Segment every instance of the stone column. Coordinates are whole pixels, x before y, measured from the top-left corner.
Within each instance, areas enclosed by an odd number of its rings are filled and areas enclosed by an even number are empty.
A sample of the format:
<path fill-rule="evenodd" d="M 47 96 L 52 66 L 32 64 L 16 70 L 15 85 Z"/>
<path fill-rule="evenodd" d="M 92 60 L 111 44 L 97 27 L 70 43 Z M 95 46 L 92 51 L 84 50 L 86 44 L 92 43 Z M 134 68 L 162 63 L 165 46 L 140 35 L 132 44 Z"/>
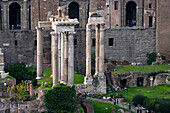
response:
<path fill-rule="evenodd" d="M 5 3 L 8 3 L 4 1 L 3 8 L 3 15 L 4 19 L 3 17 L 4 22 L 3 25 L 3 29 L 7 30 L 8 28 L 8 23 L 7 25 L 8 21 L 8 17 L 7 8 L 7 4 Z"/>
<path fill-rule="evenodd" d="M 59 82 L 64 83 L 64 34 L 65 33 L 61 32 L 61 81 Z"/>
<path fill-rule="evenodd" d="M 51 32 L 51 36 L 52 34 L 51 38 L 53 39 L 51 39 L 53 43 L 51 44 L 53 44 L 52 47 L 52 62 L 53 60 L 52 64 L 53 78 L 53 86 L 55 86 L 59 84 L 58 79 L 58 32 L 57 34 L 53 32 Z"/>
<path fill-rule="evenodd" d="M 69 32 L 68 39 L 68 85 L 73 85 L 74 83 L 74 37 L 73 39 L 74 32 Z"/>
<path fill-rule="evenodd" d="M 93 27 L 89 24 L 87 24 L 86 27 L 86 75 L 85 79 L 84 84 L 92 84 L 91 77 L 92 79 L 91 72 L 91 27 Z"/>
<path fill-rule="evenodd" d="M 98 24 L 94 27 L 96 27 L 96 41 L 95 54 L 96 58 L 95 56 L 95 76 L 97 76 L 99 72 L 99 24 Z"/>
<path fill-rule="evenodd" d="M 104 24 L 100 24 L 100 39 L 99 43 L 100 47 L 99 48 L 99 76 L 104 76 L 104 41 L 105 43 L 104 36 Z"/>
<path fill-rule="evenodd" d="M 61 79 L 61 33 L 59 33 L 58 38 L 58 78 L 60 82 Z"/>
<path fill-rule="evenodd" d="M 37 28 L 37 78 L 35 79 L 42 79 L 43 77 L 43 39 L 42 32 L 42 28 Z"/>
<path fill-rule="evenodd" d="M 27 22 L 28 18 L 28 13 L 27 8 L 28 10 L 27 3 L 29 1 L 25 0 L 24 1 L 23 9 L 24 11 L 24 29 L 28 29 L 28 20 Z"/>
<path fill-rule="evenodd" d="M 64 35 L 64 47 L 65 45 L 64 50 L 64 81 L 67 85 L 68 79 L 68 32 L 65 32 Z"/>

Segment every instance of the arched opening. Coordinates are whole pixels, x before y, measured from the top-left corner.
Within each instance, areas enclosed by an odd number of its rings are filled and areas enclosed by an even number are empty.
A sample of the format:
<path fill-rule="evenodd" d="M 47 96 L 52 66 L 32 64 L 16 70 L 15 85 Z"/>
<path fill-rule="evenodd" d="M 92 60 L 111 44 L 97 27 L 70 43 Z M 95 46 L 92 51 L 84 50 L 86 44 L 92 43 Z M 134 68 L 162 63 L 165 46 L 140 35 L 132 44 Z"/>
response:
<path fill-rule="evenodd" d="M 31 6 L 29 6 L 29 29 L 31 29 Z"/>
<path fill-rule="evenodd" d="M 20 12 L 20 8 L 21 8 L 19 4 L 17 3 L 12 3 L 9 7 L 9 26 L 10 24 L 9 28 L 12 29 L 21 29 L 21 24 L 20 19 L 21 21 Z"/>
<path fill-rule="evenodd" d="M 126 25 L 131 27 L 136 26 L 136 3 L 133 1 L 129 1 L 126 5 Z"/>
<path fill-rule="evenodd" d="M 76 17 L 79 21 L 79 4 L 77 2 L 73 2 L 69 4 L 69 18 L 71 19 L 75 19 Z M 76 25 L 77 28 L 79 25 Z"/>
<path fill-rule="evenodd" d="M 138 77 L 137 80 L 137 86 L 140 86 L 138 87 L 143 86 L 143 79 L 144 81 L 143 77 Z"/>
<path fill-rule="evenodd" d="M 122 87 L 125 87 L 127 84 L 127 79 L 124 79 L 120 81 Z"/>

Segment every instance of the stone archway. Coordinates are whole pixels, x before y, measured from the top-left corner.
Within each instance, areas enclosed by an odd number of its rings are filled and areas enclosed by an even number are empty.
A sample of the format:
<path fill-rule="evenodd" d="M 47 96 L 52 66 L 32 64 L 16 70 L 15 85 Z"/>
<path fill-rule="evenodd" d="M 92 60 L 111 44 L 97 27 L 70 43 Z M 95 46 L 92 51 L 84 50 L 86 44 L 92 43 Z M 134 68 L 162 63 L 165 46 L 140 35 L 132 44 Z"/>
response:
<path fill-rule="evenodd" d="M 69 18 L 71 19 L 75 19 L 76 17 L 79 21 L 79 4 L 77 2 L 73 2 L 69 4 L 69 9 L 68 14 L 69 12 Z M 76 27 L 79 27 L 79 25 L 76 25 Z"/>
<path fill-rule="evenodd" d="M 136 26 L 136 6 L 137 6 L 135 2 L 133 1 L 129 1 L 126 5 L 126 25 L 132 27 L 132 26 Z"/>
<path fill-rule="evenodd" d="M 22 12 L 20 10 L 21 8 L 19 4 L 17 3 L 12 3 L 9 7 L 9 28 L 12 29 L 21 29 L 21 16 L 20 12 Z"/>
<path fill-rule="evenodd" d="M 143 86 L 144 82 L 144 78 L 142 77 L 138 77 L 137 80 L 137 86 L 140 86 L 138 87 Z"/>
<path fill-rule="evenodd" d="M 124 79 L 120 81 L 122 87 L 125 87 L 127 84 L 127 79 Z"/>

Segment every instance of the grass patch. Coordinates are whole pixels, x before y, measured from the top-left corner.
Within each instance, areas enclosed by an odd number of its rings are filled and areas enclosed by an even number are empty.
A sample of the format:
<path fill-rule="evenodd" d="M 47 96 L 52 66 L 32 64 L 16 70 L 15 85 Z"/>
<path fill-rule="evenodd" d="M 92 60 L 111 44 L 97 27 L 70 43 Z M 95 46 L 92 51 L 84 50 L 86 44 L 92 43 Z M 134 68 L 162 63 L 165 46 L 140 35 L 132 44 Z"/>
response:
<path fill-rule="evenodd" d="M 112 109 L 116 109 L 116 112 L 114 113 L 121 113 L 121 112 L 117 110 L 119 109 L 123 109 L 126 113 L 127 111 L 133 113 L 135 112 L 130 111 L 115 105 L 107 103 L 99 102 L 98 101 L 86 100 L 92 103 L 93 104 L 94 112 L 97 113 L 112 113 Z M 106 109 L 107 108 L 109 109 Z"/>
<path fill-rule="evenodd" d="M 136 66 L 128 65 L 124 65 L 121 67 L 115 67 L 115 69 L 119 70 L 117 71 L 111 72 L 114 74 L 121 74 L 126 73 L 131 71 L 144 72 L 159 72 L 163 71 L 170 70 L 170 66 L 169 66 L 166 64 L 163 64 L 159 65 L 150 65 Z"/>
<path fill-rule="evenodd" d="M 75 70 L 74 72 L 74 84 L 82 84 L 84 81 L 84 76 L 80 74 L 78 74 Z"/>
<path fill-rule="evenodd" d="M 147 87 L 134 87 L 128 88 L 128 91 L 124 91 L 124 90 L 117 92 L 112 92 L 114 93 L 118 93 L 123 95 L 123 98 L 128 99 L 128 100 L 130 103 L 134 95 L 139 94 L 143 94 L 143 95 L 148 97 L 149 98 L 170 98 L 170 94 L 164 94 L 169 91 L 170 91 L 170 85 L 160 85 L 162 86 Z M 151 91 L 149 92 L 146 91 Z"/>

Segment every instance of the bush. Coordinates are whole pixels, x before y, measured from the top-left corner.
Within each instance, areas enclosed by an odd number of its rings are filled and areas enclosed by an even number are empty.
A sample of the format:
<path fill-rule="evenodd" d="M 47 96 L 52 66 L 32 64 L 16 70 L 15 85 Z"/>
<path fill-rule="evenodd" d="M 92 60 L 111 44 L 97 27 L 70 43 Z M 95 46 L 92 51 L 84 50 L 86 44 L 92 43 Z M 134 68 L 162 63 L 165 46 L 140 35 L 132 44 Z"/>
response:
<path fill-rule="evenodd" d="M 37 86 L 38 81 L 36 80 L 38 79 L 34 78 L 32 80 L 32 84 L 34 87 Z"/>
<path fill-rule="evenodd" d="M 7 70 L 12 77 L 16 78 L 16 80 L 17 84 L 21 82 L 21 80 L 31 80 L 36 77 L 36 73 L 31 71 L 30 71 L 26 68 L 24 63 L 16 63 L 18 64 L 14 64 L 14 65 L 9 67 Z"/>
<path fill-rule="evenodd" d="M 151 65 L 153 61 L 154 63 L 156 60 L 156 56 L 157 58 L 156 52 L 151 52 L 153 53 L 147 53 L 147 61 L 148 65 Z"/>
<path fill-rule="evenodd" d="M 47 106 L 48 112 L 55 113 L 71 113 L 75 112 L 76 108 L 75 110 L 76 104 L 76 93 L 74 85 L 73 87 L 62 85 L 61 86 L 57 86 L 53 87 L 53 89 L 47 91 L 45 95 L 45 100 L 44 100 L 46 108 Z"/>
<path fill-rule="evenodd" d="M 132 99 L 132 101 L 133 101 L 135 106 L 139 104 L 142 105 L 143 105 L 144 100 L 148 98 L 147 97 L 142 95 L 143 94 L 139 94 L 135 95 Z"/>

